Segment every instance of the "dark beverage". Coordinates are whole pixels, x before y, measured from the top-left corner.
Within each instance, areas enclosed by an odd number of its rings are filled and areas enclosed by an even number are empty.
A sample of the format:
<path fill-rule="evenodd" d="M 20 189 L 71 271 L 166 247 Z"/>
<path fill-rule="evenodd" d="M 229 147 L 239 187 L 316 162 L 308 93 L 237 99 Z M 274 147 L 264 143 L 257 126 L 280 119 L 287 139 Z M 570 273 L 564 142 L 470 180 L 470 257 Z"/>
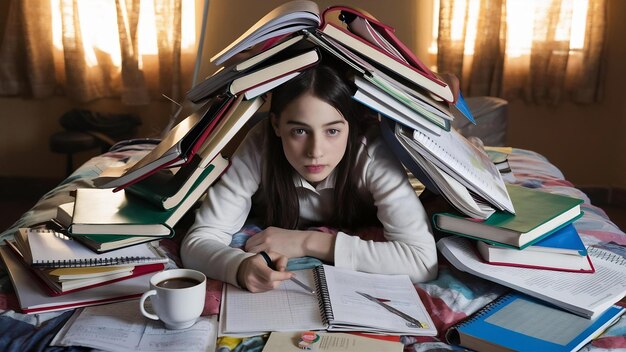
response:
<path fill-rule="evenodd" d="M 201 282 L 195 279 L 186 277 L 179 277 L 177 278 L 172 278 L 166 279 L 156 284 L 157 287 L 173 289 L 180 289 L 185 288 L 192 287 L 201 283 Z"/>

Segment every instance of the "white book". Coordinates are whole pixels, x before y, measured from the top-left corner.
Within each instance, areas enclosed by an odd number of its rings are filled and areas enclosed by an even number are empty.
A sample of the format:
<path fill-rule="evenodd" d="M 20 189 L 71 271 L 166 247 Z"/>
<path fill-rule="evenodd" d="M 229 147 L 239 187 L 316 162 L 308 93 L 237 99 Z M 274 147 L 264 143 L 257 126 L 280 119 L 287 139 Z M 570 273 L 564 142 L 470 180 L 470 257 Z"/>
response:
<path fill-rule="evenodd" d="M 626 259 L 619 254 L 596 247 L 589 247 L 588 254 L 595 268 L 595 273 L 583 273 L 540 270 L 528 268 L 491 265 L 482 261 L 474 249 L 474 241 L 465 238 L 452 236 L 443 238 L 437 242 L 437 247 L 447 260 L 458 269 L 540 299 L 581 316 L 589 318 L 594 318 L 603 312 L 626 295 Z"/>

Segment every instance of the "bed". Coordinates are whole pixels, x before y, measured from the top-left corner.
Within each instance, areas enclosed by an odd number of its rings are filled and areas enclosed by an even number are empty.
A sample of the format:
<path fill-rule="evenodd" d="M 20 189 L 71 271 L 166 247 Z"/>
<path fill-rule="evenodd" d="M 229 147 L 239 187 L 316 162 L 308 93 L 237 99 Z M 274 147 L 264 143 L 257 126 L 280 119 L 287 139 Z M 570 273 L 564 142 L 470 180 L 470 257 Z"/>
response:
<path fill-rule="evenodd" d="M 435 280 L 415 286 L 432 317 L 439 333 L 439 337 L 422 337 L 404 336 L 400 339 L 405 345 L 405 351 L 459 350 L 460 348 L 446 344 L 442 337 L 447 328 L 476 311 L 507 291 L 505 287 L 457 271 L 440 256 L 439 276 Z M 513 148 L 508 160 L 513 173 L 508 181 L 524 186 L 567 195 L 583 199 L 584 216 L 575 222 L 575 226 L 587 245 L 611 242 L 626 247 L 626 235 L 613 223 L 601 209 L 591 204 L 588 197 L 566 180 L 560 170 L 541 155 L 532 151 Z M 0 274 L 0 351 L 29 351 L 84 350 L 79 348 L 60 349 L 47 346 L 58 330 L 71 314 L 71 310 L 30 315 L 19 313 L 19 305 L 6 272 L 2 267 Z M 11 227 L 0 234 L 0 241 L 11 238 L 16 228 L 30 226 L 48 219 L 57 205 L 73 200 L 70 192 L 78 187 L 93 187 L 93 181 L 106 167 L 123 163 L 147 153 L 155 145 L 139 143 L 122 145 L 90 160 L 81 166 L 63 182 L 45 195 Z M 622 319 L 616 324 L 609 328 L 603 335 L 584 347 L 582 351 L 626 350 L 626 319 Z M 221 289 L 221 282 L 211 281 L 207 289 L 207 304 L 203 314 L 218 314 Z M 177 235 L 172 239 L 164 240 L 160 243 L 170 256 L 169 268 L 179 266 L 178 247 L 185 230 L 177 227 Z M 264 337 L 259 336 L 240 343 L 236 351 L 260 351 L 264 342 Z M 623 299 L 620 304 L 626 306 Z"/>

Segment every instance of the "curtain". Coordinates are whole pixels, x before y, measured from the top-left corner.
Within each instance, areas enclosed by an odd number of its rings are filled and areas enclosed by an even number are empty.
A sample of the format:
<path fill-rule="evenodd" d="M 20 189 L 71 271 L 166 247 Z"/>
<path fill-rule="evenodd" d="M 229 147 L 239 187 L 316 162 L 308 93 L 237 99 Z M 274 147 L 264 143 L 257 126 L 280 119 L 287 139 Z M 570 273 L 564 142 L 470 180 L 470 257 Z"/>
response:
<path fill-rule="evenodd" d="M 60 0 L 53 2 L 46 0 L 10 0 L 5 28 L 0 47 L 0 95 L 42 98 L 63 94 L 79 102 L 88 102 L 99 98 L 118 97 L 127 105 L 143 105 L 164 94 L 177 100 L 180 94 L 181 58 L 181 0 L 153 0 L 156 26 L 155 30 L 158 53 L 152 56 L 139 54 L 138 24 L 140 20 L 141 0 L 90 1 L 70 0 Z M 112 54 L 86 44 L 92 39 L 84 35 L 83 28 L 88 20 L 81 16 L 81 6 L 97 6 L 107 10 L 113 8 L 111 22 L 116 21 L 117 33 L 106 33 L 119 42 L 119 54 Z M 53 16 L 60 18 L 62 38 L 61 47 L 53 40 Z"/>
<path fill-rule="evenodd" d="M 507 38 L 509 22 L 512 17 L 523 15 L 515 11 L 507 16 L 507 0 L 478 0 L 478 19 L 473 29 L 469 27 L 470 7 L 465 0 L 440 0 L 440 7 L 437 64 L 438 71 L 454 73 L 461 81 L 461 89 L 466 96 L 492 95 L 508 99 L 521 98 L 532 103 L 546 105 L 556 105 L 564 101 L 586 104 L 600 102 L 603 93 L 605 37 L 606 33 L 606 0 L 589 0 L 585 21 L 584 45 L 580 48 L 569 47 L 572 31 L 572 17 L 575 0 L 560 0 L 527 1 L 520 4 L 533 9 L 525 20 L 531 25 L 529 52 L 517 55 L 506 51 L 517 38 Z M 470 32 L 476 33 L 472 56 L 466 53 L 466 39 Z"/>

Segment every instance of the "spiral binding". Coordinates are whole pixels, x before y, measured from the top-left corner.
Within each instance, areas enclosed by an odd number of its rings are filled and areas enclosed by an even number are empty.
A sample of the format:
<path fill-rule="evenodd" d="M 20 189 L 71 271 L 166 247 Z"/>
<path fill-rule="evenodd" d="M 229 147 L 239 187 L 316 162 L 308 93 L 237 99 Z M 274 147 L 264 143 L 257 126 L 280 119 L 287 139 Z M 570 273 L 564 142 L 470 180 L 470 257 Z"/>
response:
<path fill-rule="evenodd" d="M 447 330 L 445 334 L 445 338 L 447 342 L 453 344 L 458 345 L 460 341 L 458 330 L 461 327 L 469 324 L 480 319 L 496 308 L 508 302 L 512 298 L 514 297 L 514 294 L 508 293 L 492 301 L 468 317 L 464 320 L 452 326 Z"/>
<path fill-rule="evenodd" d="M 314 278 L 316 290 L 318 297 L 318 305 L 322 316 L 323 324 L 328 325 L 334 320 L 334 316 L 330 299 L 326 282 L 325 274 L 324 269 L 322 265 L 314 267 Z"/>
<path fill-rule="evenodd" d="M 608 250 L 598 247 L 590 246 L 587 250 L 589 255 L 595 258 L 620 265 L 626 265 L 626 258 L 618 253 L 611 252 Z"/>
<path fill-rule="evenodd" d="M 79 259 L 51 260 L 53 261 L 34 261 L 32 265 L 40 267 L 72 268 L 77 267 L 86 267 L 101 266 L 118 265 L 147 264 L 157 262 L 155 259 L 146 257 L 136 256 L 132 256 L 130 257 L 117 257 L 101 258 Z"/>

